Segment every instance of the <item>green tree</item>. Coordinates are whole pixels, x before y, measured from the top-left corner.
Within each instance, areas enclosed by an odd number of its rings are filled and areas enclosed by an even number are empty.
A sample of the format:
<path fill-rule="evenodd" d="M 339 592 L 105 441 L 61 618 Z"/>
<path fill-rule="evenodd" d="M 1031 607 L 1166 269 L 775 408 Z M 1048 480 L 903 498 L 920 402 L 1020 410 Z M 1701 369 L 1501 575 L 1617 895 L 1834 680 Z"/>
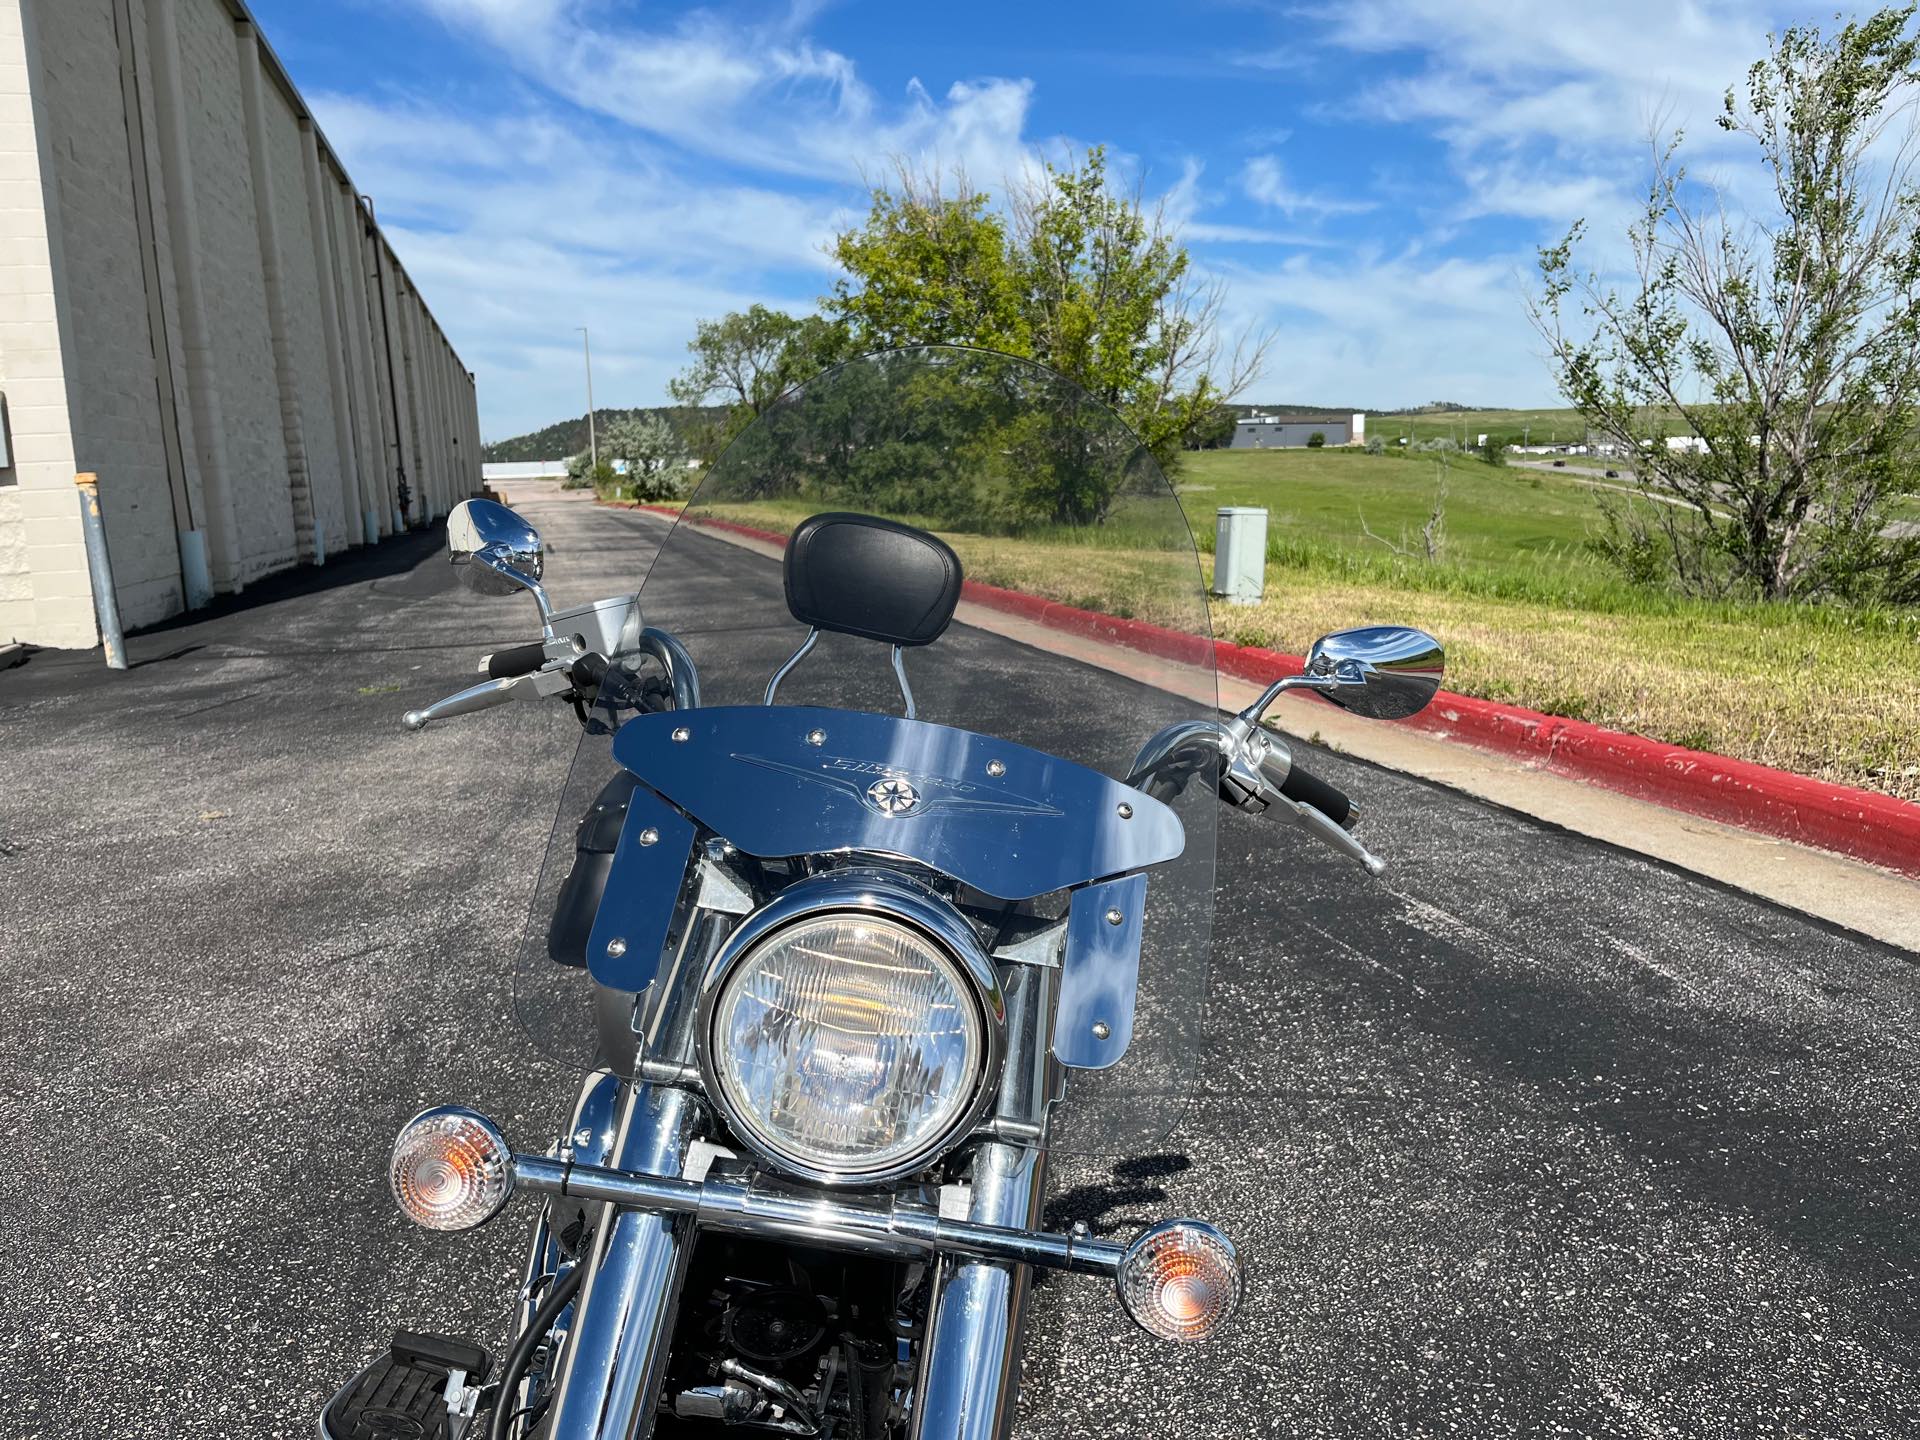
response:
<path fill-rule="evenodd" d="M 1191 447 L 1197 449 L 1230 448 L 1239 416 L 1235 409 L 1223 403 L 1216 403 L 1208 414 L 1197 421 L 1189 442 Z"/>
<path fill-rule="evenodd" d="M 602 454 L 614 460 L 625 462 L 628 470 L 619 488 L 639 500 L 648 502 L 679 497 L 688 478 L 687 447 L 673 426 L 660 415 L 641 413 L 611 422 L 600 442 Z"/>
<path fill-rule="evenodd" d="M 669 386 L 670 392 L 683 406 L 724 406 L 720 416 L 701 425 L 694 439 L 703 459 L 710 462 L 732 437 L 775 402 L 788 389 L 843 357 L 844 331 L 816 315 L 797 317 L 757 304 L 742 312 L 732 312 L 717 320 L 700 322 L 688 347 L 695 359 Z"/>
<path fill-rule="evenodd" d="M 1047 167 L 1042 177 L 1013 191 L 1005 218 L 959 173 L 951 185 L 902 169 L 896 189 L 877 189 L 865 225 L 840 236 L 833 253 L 848 273 L 823 303 L 829 315 L 845 327 L 853 351 L 910 343 L 956 343 L 982 346 L 1049 364 L 1119 411 L 1168 470 L 1216 423 L 1218 405 L 1244 386 L 1264 356 L 1265 338 L 1246 340 L 1224 357 L 1218 336 L 1222 291 L 1196 281 L 1186 252 L 1165 217 L 1113 186 L 1103 148 L 1094 148 L 1076 168 Z"/>
<path fill-rule="evenodd" d="M 972 188 L 963 172 L 953 174 L 955 193 L 949 195 L 938 178 L 926 178 L 902 164 L 893 189 L 874 188 L 866 223 L 838 235 L 831 253 L 846 272 L 822 303 L 826 314 L 845 328 L 855 353 L 914 344 L 945 343 L 972 345 L 1021 356 L 1032 355 L 1031 339 L 1013 238 L 987 193 Z"/>
<path fill-rule="evenodd" d="M 1606 550 L 1632 574 L 1659 572 L 1683 590 L 1699 594 L 1751 593 L 1770 598 L 1920 598 L 1920 542 L 1887 531 L 1895 501 L 1916 489 L 1914 406 L 1920 399 L 1920 192 L 1913 169 L 1920 147 L 1913 125 L 1920 44 L 1910 32 L 1915 4 L 1884 9 L 1827 37 L 1814 27 L 1791 27 L 1770 38 L 1768 55 L 1749 69 L 1744 96 L 1729 88 L 1718 126 L 1753 142 L 1769 182 L 1772 213 L 1741 221 L 1689 179 L 1678 160 L 1681 136 L 1657 145 L 1646 207 L 1627 235 L 1636 273 L 1624 292 L 1575 267 L 1581 224 L 1539 258 L 1544 287 L 1530 310 L 1550 345 L 1560 388 L 1594 432 L 1628 456 L 1636 483 L 1663 503 L 1611 505 Z M 1694 431 L 1696 443 L 1669 447 L 1656 418 L 1676 414 Z"/>

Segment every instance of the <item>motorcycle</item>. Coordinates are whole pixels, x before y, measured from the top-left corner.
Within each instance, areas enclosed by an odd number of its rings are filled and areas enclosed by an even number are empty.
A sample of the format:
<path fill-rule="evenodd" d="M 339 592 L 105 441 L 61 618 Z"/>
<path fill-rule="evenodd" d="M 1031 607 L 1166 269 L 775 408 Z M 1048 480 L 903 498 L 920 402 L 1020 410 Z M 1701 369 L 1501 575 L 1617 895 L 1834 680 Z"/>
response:
<path fill-rule="evenodd" d="M 481 683 L 404 717 L 413 730 L 522 698 L 571 705 L 582 732 L 512 975 L 513 1009 L 531 1043 L 582 1076 L 555 1142 L 523 1151 L 475 1109 L 439 1105 L 405 1122 L 391 1151 L 389 1186 L 403 1214 L 435 1231 L 481 1226 L 521 1194 L 536 1202 L 512 1342 L 500 1364 L 468 1339 L 403 1332 L 322 1409 L 321 1436 L 587 1440 L 763 1434 L 842 1440 L 1002 1440 L 1011 1430 L 1030 1278 L 1040 1269 L 1107 1278 L 1132 1321 L 1168 1342 L 1202 1342 L 1229 1322 L 1243 1294 L 1243 1264 L 1228 1236 L 1204 1219 L 1166 1218 L 1127 1238 L 1040 1226 L 1050 1155 L 1140 1155 L 1178 1121 L 1201 1049 L 1219 805 L 1280 815 L 1377 874 L 1346 796 L 1307 773 L 1261 718 L 1282 692 L 1307 689 L 1359 715 L 1403 719 L 1431 700 L 1443 672 L 1441 647 L 1421 631 L 1386 626 L 1334 633 L 1240 714 L 1220 712 L 1203 572 L 1172 486 L 1121 418 L 1057 373 L 1021 359 L 954 347 L 917 347 L 853 360 L 793 390 L 732 441 L 676 520 L 632 512 L 637 591 L 573 608 L 550 601 L 541 537 L 523 517 L 488 498 L 464 501 L 447 520 L 450 559 L 473 590 L 533 596 L 541 639 L 485 658 Z"/>

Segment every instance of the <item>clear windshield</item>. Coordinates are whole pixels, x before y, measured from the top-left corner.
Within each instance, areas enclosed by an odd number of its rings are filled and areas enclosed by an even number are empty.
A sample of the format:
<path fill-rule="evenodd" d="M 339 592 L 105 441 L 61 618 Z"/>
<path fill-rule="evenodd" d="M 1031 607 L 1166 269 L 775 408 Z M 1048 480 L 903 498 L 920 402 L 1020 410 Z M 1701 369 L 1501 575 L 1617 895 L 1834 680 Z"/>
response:
<path fill-rule="evenodd" d="M 901 652 L 918 720 L 1022 745 L 1122 781 L 1144 741 L 1168 726 L 1218 713 L 1204 581 L 1185 517 L 1162 471 L 1119 416 L 1045 367 L 982 351 L 931 347 L 882 353 L 840 366 L 790 393 L 735 438 L 678 516 L 633 511 L 635 574 L 644 626 L 674 635 L 696 665 L 702 706 L 756 706 L 809 631 L 789 610 L 781 566 L 787 538 L 804 519 L 825 512 L 853 512 L 911 525 L 942 537 L 960 558 L 966 581 L 954 623 L 933 643 Z M 1177 1119 L 1199 1051 L 1211 926 L 1217 799 L 1204 778 L 1168 800 L 1185 835 L 1177 856 L 1149 868 L 1132 1039 L 1118 1064 L 1068 1071 L 1066 1099 L 1053 1113 L 1056 1146 L 1111 1151 L 1148 1143 Z M 549 959 L 549 917 L 577 857 L 579 819 L 618 772 L 610 734 L 621 718 L 612 703 L 582 741 L 561 805 L 515 976 L 516 1011 L 545 1052 L 580 1064 L 592 1059 L 591 980 Z M 775 704 L 903 715 L 905 703 L 888 644 L 825 632 L 781 681 Z M 1067 917 L 1067 893 L 1022 896 L 1019 910 L 1037 924 Z M 665 690 L 656 661 L 627 656 L 638 683 Z M 997 895 L 1024 888 L 1002 880 Z"/>

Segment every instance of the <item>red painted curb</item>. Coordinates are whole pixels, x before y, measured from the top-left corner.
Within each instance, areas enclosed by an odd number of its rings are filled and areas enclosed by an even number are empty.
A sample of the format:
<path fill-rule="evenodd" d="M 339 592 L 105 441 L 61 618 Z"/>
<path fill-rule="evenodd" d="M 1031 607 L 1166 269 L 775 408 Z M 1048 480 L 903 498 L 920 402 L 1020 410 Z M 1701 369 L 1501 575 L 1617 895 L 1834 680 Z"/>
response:
<path fill-rule="evenodd" d="M 1548 770 L 1694 815 L 1845 855 L 1920 877 L 1920 805 L 1876 792 L 1838 785 L 1717 754 L 1693 750 L 1579 721 L 1442 690 L 1428 709 L 1412 720 L 1391 723 L 1535 762 Z M 1210 642 L 1220 672 L 1261 686 L 1300 670 L 1301 657 L 1218 641 L 1145 622 L 1091 611 L 969 580 L 964 598 L 1051 628 L 1190 664 L 1200 663 Z M 726 521 L 702 519 L 699 523 L 783 547 L 786 536 Z M 681 512 L 657 505 L 628 505 L 674 517 Z"/>

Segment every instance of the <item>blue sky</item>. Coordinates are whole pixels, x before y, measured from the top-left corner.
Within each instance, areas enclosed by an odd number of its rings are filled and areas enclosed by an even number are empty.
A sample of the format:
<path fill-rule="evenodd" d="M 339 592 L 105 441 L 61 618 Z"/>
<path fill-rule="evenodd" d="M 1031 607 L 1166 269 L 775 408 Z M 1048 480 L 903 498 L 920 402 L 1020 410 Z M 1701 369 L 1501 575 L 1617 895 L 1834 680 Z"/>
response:
<path fill-rule="evenodd" d="M 865 210 L 863 177 L 883 177 L 898 157 L 922 167 L 960 165 L 987 190 L 1091 143 L 1104 143 L 1129 181 L 1180 223 L 1197 263 L 1226 286 L 1228 328 L 1274 331 L 1265 369 L 1245 399 L 1380 408 L 1444 398 L 1494 406 L 1555 403 L 1521 300 L 1535 248 L 1584 215 L 1601 237 L 1620 233 L 1646 180 L 1648 123 L 1682 124 L 1699 143 L 1694 166 L 1738 195 L 1758 178 L 1750 157 L 1710 128 L 1720 93 L 1763 51 L 1768 26 L 1818 14 L 1697 0 L 1546 6 L 1526 0 L 1353 0 L 1332 4 L 859 3 L 690 7 L 608 0 L 252 0 L 256 15 L 466 361 L 478 374 L 483 433 L 496 439 L 584 411 L 576 325 L 592 326 L 598 404 L 660 403 L 696 322 L 757 301 L 801 312 L 833 283 L 826 243 Z"/>

